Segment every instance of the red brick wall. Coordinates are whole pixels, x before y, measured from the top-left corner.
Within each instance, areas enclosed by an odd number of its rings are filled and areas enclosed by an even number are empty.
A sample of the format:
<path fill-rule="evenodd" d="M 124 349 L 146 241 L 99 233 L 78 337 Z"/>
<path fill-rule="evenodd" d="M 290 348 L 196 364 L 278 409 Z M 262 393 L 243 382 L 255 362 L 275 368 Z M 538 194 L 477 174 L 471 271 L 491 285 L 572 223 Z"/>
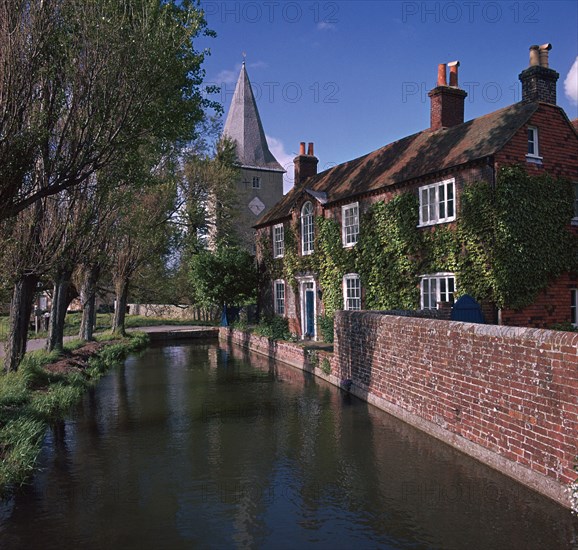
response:
<path fill-rule="evenodd" d="M 495 157 L 496 166 L 515 164 L 522 164 L 531 175 L 548 173 L 554 176 L 564 176 L 578 182 L 578 138 L 560 108 L 551 105 L 541 104 L 538 110 L 529 120 L 527 124 L 518 131 L 508 143 Z M 538 128 L 539 153 L 542 158 L 542 166 L 526 162 L 527 144 L 527 126 L 533 126 Z"/>
<path fill-rule="evenodd" d="M 458 447 L 462 438 L 523 468 L 515 471 L 539 474 L 561 486 L 554 491 L 536 487 L 539 483 L 531 480 L 526 483 L 565 503 L 561 487 L 575 479 L 573 464 L 578 452 L 578 333 L 460 323 L 427 319 L 405 318 L 361 312 L 337 312 L 335 352 L 339 371 L 332 373 L 341 379 L 351 378 L 358 394 L 374 396 L 402 411 L 424 420 L 434 429 L 431 433 L 438 429 L 448 435 L 440 437 Z M 504 464 L 498 468 L 521 480 L 522 474 L 512 474 Z M 493 459 L 477 456 L 491 465 Z"/>
<path fill-rule="evenodd" d="M 571 320 L 571 289 L 578 289 L 578 275 L 567 273 L 560 277 L 549 285 L 548 288 L 541 292 L 533 304 L 521 310 L 504 310 L 502 313 L 502 321 L 504 325 L 519 326 L 528 326 L 542 328 L 547 328 L 557 323 L 569 323 Z"/>

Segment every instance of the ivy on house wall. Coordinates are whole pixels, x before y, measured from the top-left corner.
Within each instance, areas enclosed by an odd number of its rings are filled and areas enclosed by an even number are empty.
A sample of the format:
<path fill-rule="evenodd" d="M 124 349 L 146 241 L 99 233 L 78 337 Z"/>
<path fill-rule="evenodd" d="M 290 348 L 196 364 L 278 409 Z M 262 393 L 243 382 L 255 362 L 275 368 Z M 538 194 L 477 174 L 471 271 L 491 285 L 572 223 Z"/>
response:
<path fill-rule="evenodd" d="M 344 274 L 356 272 L 356 247 L 350 248 L 344 248 L 342 242 L 341 227 L 336 220 L 319 217 L 317 221 L 318 232 L 316 257 L 319 281 L 323 294 L 323 302 L 326 316 L 332 318 L 336 310 L 343 309 L 343 296 L 342 283 Z"/>
<path fill-rule="evenodd" d="M 388 203 L 380 202 L 373 205 L 362 219 L 358 244 L 358 269 L 366 295 L 365 308 L 370 309 L 414 309 L 418 307 L 419 301 L 418 277 L 423 266 L 426 241 L 422 232 L 417 227 L 419 220 L 419 206 L 417 197 L 412 193 L 408 192 L 396 196 Z"/>
<path fill-rule="evenodd" d="M 500 169 L 495 189 L 485 181 L 465 186 L 461 196 L 461 205 L 456 234 L 456 246 L 460 249 L 455 258 L 455 271 L 460 292 L 466 292 L 479 300 L 489 300 L 501 308 L 520 309 L 531 304 L 552 279 L 567 271 L 576 269 L 576 238 L 568 229 L 573 213 L 573 187 L 569 181 L 547 175 L 530 176 L 520 166 L 511 166 Z"/>
<path fill-rule="evenodd" d="M 343 306 L 342 280 L 346 273 L 359 273 L 365 294 L 365 309 L 417 309 L 419 305 L 419 275 L 448 271 L 456 274 L 457 295 L 467 293 L 479 300 L 487 300 L 503 308 L 518 309 L 531 304 L 552 279 L 567 271 L 577 270 L 577 237 L 567 229 L 573 215 L 574 191 L 571 182 L 546 175 L 530 176 L 519 165 L 501 168 L 495 188 L 485 181 L 465 185 L 460 196 L 460 210 L 455 224 L 434 226 L 426 229 L 419 228 L 419 201 L 415 192 L 405 192 L 394 197 L 391 201 L 374 203 L 362 218 L 358 243 L 354 248 L 343 248 L 340 224 L 332 218 L 317 218 L 315 253 L 304 257 L 299 255 L 298 228 L 285 226 L 285 255 L 282 261 L 273 259 L 270 238 L 264 248 L 269 256 L 265 262 L 271 278 L 283 278 L 297 291 L 296 275 L 316 271 L 322 289 L 325 314 L 330 317 Z"/>
<path fill-rule="evenodd" d="M 497 306 L 517 309 L 530 305 L 551 279 L 575 267 L 576 251 L 576 238 L 567 229 L 573 215 L 574 193 L 572 184 L 568 180 L 554 178 L 548 175 L 530 176 L 519 166 L 503 167 L 498 174 L 498 180 L 493 199 L 493 242 L 486 244 L 489 255 L 489 261 L 493 299 Z M 483 204 L 487 209 L 491 212 L 489 205 Z"/>

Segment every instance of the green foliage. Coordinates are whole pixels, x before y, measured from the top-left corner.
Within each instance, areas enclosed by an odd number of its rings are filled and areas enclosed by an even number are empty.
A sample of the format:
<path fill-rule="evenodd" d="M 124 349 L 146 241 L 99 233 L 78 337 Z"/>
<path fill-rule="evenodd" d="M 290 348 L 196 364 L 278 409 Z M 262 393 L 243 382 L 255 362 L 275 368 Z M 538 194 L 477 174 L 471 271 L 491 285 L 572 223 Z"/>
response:
<path fill-rule="evenodd" d="M 327 343 L 334 343 L 334 317 L 327 315 L 322 315 L 317 317 L 319 331 L 322 337 L 322 340 Z"/>
<path fill-rule="evenodd" d="M 284 226 L 284 246 L 285 248 L 283 260 L 283 277 L 293 289 L 296 293 L 298 286 L 296 278 L 297 273 L 302 272 L 306 269 L 310 260 L 310 256 L 301 256 L 299 253 L 299 246 L 298 233 L 297 228 Z"/>
<path fill-rule="evenodd" d="M 495 240 L 492 249 L 492 261 L 494 301 L 500 307 L 522 308 L 533 302 L 540 290 L 546 287 L 550 280 L 573 266 L 576 255 L 576 243 L 567 228 L 573 213 L 573 187 L 567 180 L 551 178 L 548 174 L 530 177 L 519 165 L 500 169 L 495 195 L 495 219 L 494 230 Z"/>
<path fill-rule="evenodd" d="M 418 276 L 422 268 L 425 245 L 423 233 L 417 229 L 419 206 L 417 197 L 412 193 L 404 193 L 395 197 L 387 203 L 381 202 L 374 204 L 362 219 L 358 245 L 358 270 L 366 295 L 366 305 L 368 309 L 412 309 L 417 307 L 419 302 Z"/>
<path fill-rule="evenodd" d="M 246 320 L 240 319 L 236 321 L 235 321 L 230 325 L 233 329 L 241 331 L 246 331 L 248 328 L 248 324 Z"/>
<path fill-rule="evenodd" d="M 266 337 L 273 340 L 280 340 L 291 341 L 293 338 L 289 330 L 288 319 L 280 316 L 275 316 L 270 318 L 262 319 L 257 327 L 255 328 L 254 333 L 260 336 Z"/>
<path fill-rule="evenodd" d="M 357 248 L 343 248 L 342 241 L 341 228 L 335 219 L 317 218 L 318 233 L 316 257 L 320 285 L 323 292 L 323 300 L 326 315 L 332 317 L 335 311 L 343 308 L 343 293 L 342 286 L 343 276 L 348 273 L 355 272 Z"/>
<path fill-rule="evenodd" d="M 321 362 L 320 368 L 324 374 L 329 375 L 331 374 L 331 366 L 329 361 L 325 356 Z"/>
<path fill-rule="evenodd" d="M 578 327 L 574 326 L 573 324 L 569 322 L 564 322 L 566 323 L 556 323 L 550 326 L 549 329 L 552 330 L 562 331 L 573 332 L 578 332 Z"/>
<path fill-rule="evenodd" d="M 121 361 L 129 353 L 148 345 L 148 334 L 135 332 L 123 340 L 113 340 L 114 344 L 103 348 L 97 355 L 90 359 L 88 369 L 63 373 L 54 373 L 44 369 L 47 364 L 53 363 L 59 359 L 59 353 L 41 351 L 26 354 L 19 370 L 0 376 L 0 494 L 6 490 L 7 486 L 22 483 L 33 470 L 42 442 L 42 438 L 48 424 L 62 418 L 79 400 L 88 386 L 95 383 L 107 368 Z"/>
<path fill-rule="evenodd" d="M 493 271 L 492 267 L 494 240 L 495 242 L 494 230 L 496 213 L 494 206 L 493 190 L 489 183 L 483 181 L 465 186 L 461 193 L 460 202 L 461 206 L 458 220 L 456 236 L 457 244 L 460 248 L 457 264 L 454 269 L 457 274 L 459 288 L 473 296 L 478 300 L 493 299 Z"/>
<path fill-rule="evenodd" d="M 0 440 L 2 447 L 2 460 L 0 466 L 0 494 L 4 492 L 7 485 L 12 484 L 17 485 L 22 484 L 32 471 L 35 465 L 42 441 L 43 436 L 47 425 L 41 420 L 25 416 L 21 416 L 5 423 L 0 429 Z"/>
<path fill-rule="evenodd" d="M 313 349 L 306 349 L 306 354 L 309 364 L 313 366 L 314 367 L 318 367 L 319 364 L 319 360 L 318 351 Z"/>
<path fill-rule="evenodd" d="M 529 176 L 519 165 L 500 169 L 495 187 L 486 182 L 476 182 L 465 186 L 460 193 L 460 210 L 455 224 L 445 224 L 424 229 L 419 227 L 419 203 L 417 195 L 409 191 L 396 196 L 390 202 L 376 202 L 361 219 L 359 241 L 353 249 L 343 248 L 340 227 L 336 220 L 323 218 L 317 219 L 317 236 L 315 254 L 305 257 L 299 256 L 295 229 L 285 229 L 285 258 L 281 267 L 270 256 L 265 262 L 268 273 L 280 274 L 297 291 L 296 275 L 307 270 L 317 271 L 326 314 L 318 318 L 318 325 L 325 341 L 331 341 L 329 322 L 335 311 L 343 308 L 342 279 L 346 273 L 359 273 L 365 294 L 365 307 L 369 309 L 417 309 L 419 305 L 419 277 L 424 274 L 448 271 L 456 274 L 457 284 L 456 295 L 467 293 L 478 299 L 495 303 L 497 307 L 517 309 L 529 305 L 551 280 L 564 272 L 577 269 L 578 241 L 568 229 L 573 213 L 574 191 L 570 182 L 547 175 Z M 272 247 L 268 241 L 265 253 Z"/>
<path fill-rule="evenodd" d="M 204 305 L 220 305 L 224 304 L 239 305 L 249 302 L 254 302 L 256 298 L 257 272 L 253 257 L 245 250 L 239 247 L 220 246 L 215 252 L 203 250 L 192 256 L 190 277 L 194 293 L 195 302 Z"/>
<path fill-rule="evenodd" d="M 563 179 L 555 179 L 548 175 L 530 176 L 519 166 L 503 167 L 499 172 L 495 189 L 485 182 L 478 182 L 465 187 L 461 196 L 461 208 L 453 245 L 453 262 L 448 263 L 446 269 L 456 272 L 460 292 L 471 294 L 477 299 L 487 299 L 495 303 L 497 307 L 519 309 L 531 304 L 551 280 L 565 271 L 575 268 L 576 240 L 567 229 L 573 214 L 573 189 L 570 183 Z M 446 243 L 446 251 L 452 247 Z"/>

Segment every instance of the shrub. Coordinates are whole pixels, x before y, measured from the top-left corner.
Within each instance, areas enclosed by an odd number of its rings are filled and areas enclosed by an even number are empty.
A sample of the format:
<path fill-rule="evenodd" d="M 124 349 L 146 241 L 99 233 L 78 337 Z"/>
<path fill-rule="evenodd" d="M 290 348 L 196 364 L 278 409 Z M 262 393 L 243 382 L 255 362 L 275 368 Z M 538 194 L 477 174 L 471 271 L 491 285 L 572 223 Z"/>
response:
<path fill-rule="evenodd" d="M 318 325 L 320 333 L 324 342 L 329 343 L 334 343 L 334 316 L 322 315 L 318 317 Z"/>
<path fill-rule="evenodd" d="M 289 330 L 288 319 L 283 317 L 276 316 L 271 318 L 263 319 L 255 329 L 255 334 L 275 340 L 285 340 L 289 341 L 292 340 L 292 335 Z"/>

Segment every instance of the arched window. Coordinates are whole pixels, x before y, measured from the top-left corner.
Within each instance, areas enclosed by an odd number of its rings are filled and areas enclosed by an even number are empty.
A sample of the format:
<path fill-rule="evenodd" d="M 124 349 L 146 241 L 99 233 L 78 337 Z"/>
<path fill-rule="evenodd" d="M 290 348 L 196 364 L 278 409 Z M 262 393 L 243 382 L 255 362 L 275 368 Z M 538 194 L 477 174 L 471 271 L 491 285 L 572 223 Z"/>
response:
<path fill-rule="evenodd" d="M 301 212 L 301 231 L 302 253 L 304 255 L 308 255 L 312 253 L 314 249 L 314 229 L 313 210 L 313 206 L 311 202 L 306 202 L 303 206 Z"/>

